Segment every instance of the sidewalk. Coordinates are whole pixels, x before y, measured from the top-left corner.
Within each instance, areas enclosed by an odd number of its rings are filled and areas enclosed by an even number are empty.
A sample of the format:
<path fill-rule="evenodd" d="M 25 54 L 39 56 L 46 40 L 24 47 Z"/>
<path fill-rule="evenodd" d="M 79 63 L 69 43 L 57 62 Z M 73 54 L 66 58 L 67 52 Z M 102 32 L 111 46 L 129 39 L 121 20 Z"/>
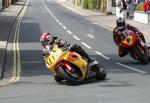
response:
<path fill-rule="evenodd" d="M 79 6 L 77 6 L 73 4 L 68 0 L 68 1 L 57 0 L 57 2 L 68 9 L 69 9 L 78 14 L 85 17 L 86 18 L 91 21 L 98 24 L 99 25 L 103 26 L 110 29 L 111 31 L 116 25 L 116 16 L 114 15 L 107 15 L 103 13 L 99 12 L 95 12 L 90 10 L 83 9 Z M 144 34 L 146 41 L 150 43 L 150 24 L 146 24 L 140 23 L 130 19 L 125 20 L 128 21 L 126 22 L 136 27 Z"/>
<path fill-rule="evenodd" d="M 0 12 L 0 78 L 1 80 L 2 76 L 3 69 L 5 65 L 5 57 L 6 51 L 7 41 L 9 37 L 9 35 L 11 31 L 13 24 L 15 21 L 18 14 L 20 13 L 24 6 L 27 0 L 19 0 L 19 1 L 12 5 L 11 5 L 7 8 L 1 11 Z"/>

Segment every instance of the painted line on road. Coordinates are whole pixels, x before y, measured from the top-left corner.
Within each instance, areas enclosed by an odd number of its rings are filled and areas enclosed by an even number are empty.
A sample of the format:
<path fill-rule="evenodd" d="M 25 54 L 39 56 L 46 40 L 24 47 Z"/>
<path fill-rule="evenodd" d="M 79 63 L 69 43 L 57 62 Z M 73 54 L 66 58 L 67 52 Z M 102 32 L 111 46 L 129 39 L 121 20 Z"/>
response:
<path fill-rule="evenodd" d="M 108 60 L 109 58 L 110 60 L 110 58 L 104 55 L 98 51 L 95 51 L 95 53 L 99 55 Z"/>
<path fill-rule="evenodd" d="M 129 69 L 132 70 L 133 70 L 140 73 L 145 74 L 146 72 L 139 70 L 129 66 L 125 65 L 121 63 L 117 62 L 116 64 Z"/>
<path fill-rule="evenodd" d="M 69 30 L 66 31 L 71 35 L 72 35 L 72 32 Z"/>
<path fill-rule="evenodd" d="M 19 23 L 21 23 L 21 19 L 19 19 L 17 23 L 17 24 L 14 37 L 13 44 L 13 48 L 14 52 L 12 53 L 14 53 L 13 62 L 13 75 L 10 80 L 7 81 L 1 84 L 0 85 L 0 86 L 4 86 L 9 85 L 15 83 L 18 79 L 19 81 L 20 75 L 19 73 L 21 73 L 17 71 L 20 71 L 19 68 L 20 70 L 20 66 L 18 64 L 18 60 L 20 60 L 17 56 L 19 48 L 18 50 L 17 46 L 18 48 L 17 44 L 18 46 L 17 42 L 18 40 L 17 39 L 18 35 L 17 37 L 19 30 L 18 29 L 20 25 Z"/>
<path fill-rule="evenodd" d="M 75 35 L 72 36 L 77 40 L 81 40 Z"/>
<path fill-rule="evenodd" d="M 6 48 L 7 42 L 5 41 L 0 41 L 0 49 L 2 49 Z"/>
<path fill-rule="evenodd" d="M 63 25 L 60 21 L 59 24 L 60 25 L 62 26 Z"/>
<path fill-rule="evenodd" d="M 87 37 L 92 38 L 90 39 L 96 38 L 94 35 L 90 34 L 86 34 Z"/>
<path fill-rule="evenodd" d="M 48 8 L 43 0 L 41 0 L 43 3 L 45 7 L 51 16 L 56 20 L 57 19 L 53 14 L 51 11 L 52 10 L 48 10 L 50 9 Z"/>
<path fill-rule="evenodd" d="M 66 31 L 67 27 L 65 26 L 62 26 Z"/>
<path fill-rule="evenodd" d="M 56 22 L 59 23 L 60 22 L 57 18 Z"/>
<path fill-rule="evenodd" d="M 50 14 L 51 16 L 55 17 L 51 11 Z"/>
<path fill-rule="evenodd" d="M 59 20 L 55 17 L 54 18 L 55 20 Z"/>
<path fill-rule="evenodd" d="M 26 3 L 20 14 L 17 16 L 18 21 L 17 22 L 15 31 L 13 41 L 13 52 L 14 50 L 13 54 L 14 52 L 13 63 L 13 76 L 8 80 L 5 79 L 3 83 L 1 84 L 0 85 L 1 86 L 6 86 L 14 83 L 18 81 L 20 77 L 21 69 L 20 59 L 19 44 L 19 33 L 21 22 L 27 8 L 27 6 L 29 2 L 30 1 L 26 2 Z"/>
<path fill-rule="evenodd" d="M 20 70 L 21 68 L 20 63 L 20 59 L 19 46 L 18 42 L 19 36 L 19 32 L 20 26 L 22 19 L 23 18 L 20 18 L 17 24 L 17 26 L 15 32 L 14 41 L 13 45 L 14 51 L 14 64 L 13 71 L 13 75 L 12 79 L 7 83 L 11 84 L 14 83 L 18 81 L 20 77 Z"/>
<path fill-rule="evenodd" d="M 52 14 L 50 13 L 53 18 L 57 18 Z"/>
<path fill-rule="evenodd" d="M 86 47 L 90 49 L 92 48 L 87 44 L 85 42 L 81 42 L 81 44 L 82 44 Z"/>

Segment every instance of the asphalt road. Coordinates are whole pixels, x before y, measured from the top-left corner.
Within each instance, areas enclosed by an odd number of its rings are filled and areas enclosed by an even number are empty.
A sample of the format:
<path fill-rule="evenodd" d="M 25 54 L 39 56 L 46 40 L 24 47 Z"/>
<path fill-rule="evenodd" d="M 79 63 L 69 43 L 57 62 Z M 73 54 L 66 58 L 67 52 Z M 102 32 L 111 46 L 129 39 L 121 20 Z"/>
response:
<path fill-rule="evenodd" d="M 72 12 L 66 9 L 53 0 L 54 1 L 40 0 L 30 0 L 27 8 L 22 20 L 19 30 L 18 34 L 19 34 L 18 40 L 19 50 L 15 55 L 19 54 L 14 60 L 13 43 L 14 32 L 9 40 L 7 56 L 7 61 L 5 73 L 4 78 L 10 78 L 13 74 L 14 63 L 15 59 L 19 60 L 20 66 L 20 70 L 18 76 L 18 78 L 14 84 L 2 87 L 0 87 L 0 102 L 3 103 L 150 103 L 150 94 L 149 87 L 150 83 L 149 78 L 150 80 L 149 72 L 150 64 L 146 65 L 142 65 L 134 60 L 128 56 L 120 58 L 117 53 L 117 47 L 113 42 L 112 35 L 112 31 L 99 26 L 95 23 L 87 20 L 83 17 Z M 50 72 L 46 69 L 41 53 L 42 48 L 39 41 L 39 37 L 42 32 L 50 32 L 55 35 L 73 44 L 80 44 L 90 55 L 95 57 L 104 67 L 108 71 L 107 80 L 98 82 L 90 81 L 82 85 L 74 86 L 63 84 L 58 84 L 54 81 L 53 77 Z M 14 30 L 15 33 L 15 27 Z"/>

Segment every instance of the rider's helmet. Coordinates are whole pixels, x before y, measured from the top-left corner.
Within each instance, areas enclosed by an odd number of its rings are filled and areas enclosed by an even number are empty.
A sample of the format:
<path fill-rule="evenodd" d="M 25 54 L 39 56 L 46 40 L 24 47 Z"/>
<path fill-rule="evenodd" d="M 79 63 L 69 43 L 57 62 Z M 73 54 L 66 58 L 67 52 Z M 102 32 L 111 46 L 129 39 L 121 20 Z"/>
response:
<path fill-rule="evenodd" d="M 48 32 L 44 33 L 43 33 L 40 38 L 40 43 L 41 41 L 42 46 L 44 46 L 44 47 L 52 42 L 53 40 L 52 34 L 51 34 Z"/>
<path fill-rule="evenodd" d="M 119 30 L 122 31 L 124 30 L 126 25 L 125 20 L 124 18 L 120 17 L 119 17 L 116 22 L 116 24 Z"/>

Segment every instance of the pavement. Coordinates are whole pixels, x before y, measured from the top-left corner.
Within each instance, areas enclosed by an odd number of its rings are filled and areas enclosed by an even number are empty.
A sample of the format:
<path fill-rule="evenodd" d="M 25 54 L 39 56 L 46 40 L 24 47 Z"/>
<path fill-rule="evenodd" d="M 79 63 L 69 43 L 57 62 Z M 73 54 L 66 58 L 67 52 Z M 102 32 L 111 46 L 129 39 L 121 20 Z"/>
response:
<path fill-rule="evenodd" d="M 84 17 L 98 25 L 103 26 L 108 29 L 111 30 L 116 26 L 116 16 L 114 15 L 108 15 L 104 13 L 100 12 L 97 12 L 89 10 L 83 9 L 79 6 L 74 5 L 70 0 L 57 0 L 57 2 L 61 4 L 63 6 L 70 10 L 71 10 L 76 13 L 82 16 L 84 16 Z M 126 22 L 138 28 L 144 35 L 147 42 L 150 43 L 150 24 L 146 24 L 135 21 L 132 19 L 126 19 Z"/>
<path fill-rule="evenodd" d="M 4 73 L 5 62 L 7 43 L 9 36 L 10 33 L 12 29 L 13 25 L 14 24 L 17 17 L 22 10 L 27 0 L 19 0 L 19 1 L 12 5 L 11 5 L 7 8 L 0 11 L 0 78 L 1 80 L 3 76 L 2 75 L 3 71 Z"/>

